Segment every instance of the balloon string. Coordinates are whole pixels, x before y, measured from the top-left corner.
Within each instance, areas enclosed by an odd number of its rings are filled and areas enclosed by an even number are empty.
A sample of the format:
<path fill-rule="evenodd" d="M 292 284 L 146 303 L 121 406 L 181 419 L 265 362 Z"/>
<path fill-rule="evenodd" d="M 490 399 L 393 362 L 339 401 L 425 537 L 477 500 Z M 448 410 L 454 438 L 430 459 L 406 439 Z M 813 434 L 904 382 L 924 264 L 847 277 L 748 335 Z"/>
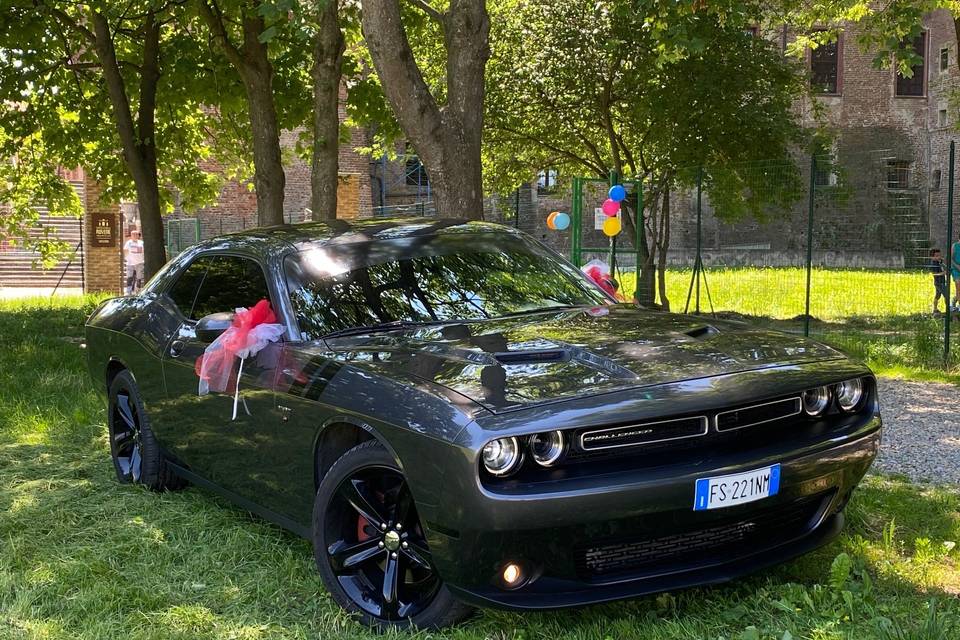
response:
<path fill-rule="evenodd" d="M 235 393 L 233 405 L 233 409 L 231 421 L 235 421 L 237 416 L 238 405 L 239 395 L 239 385 L 245 358 L 241 358 L 240 361 L 235 388 Z"/>

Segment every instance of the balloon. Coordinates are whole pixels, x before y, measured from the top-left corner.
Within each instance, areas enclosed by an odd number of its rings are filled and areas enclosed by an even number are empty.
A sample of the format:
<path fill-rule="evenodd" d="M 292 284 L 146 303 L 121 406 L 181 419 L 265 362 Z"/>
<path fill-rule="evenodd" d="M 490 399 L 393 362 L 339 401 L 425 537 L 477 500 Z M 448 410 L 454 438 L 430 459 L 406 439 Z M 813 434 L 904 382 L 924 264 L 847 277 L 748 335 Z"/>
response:
<path fill-rule="evenodd" d="M 613 186 L 609 190 L 608 195 L 610 199 L 614 201 L 619 202 L 623 201 L 626 197 L 626 191 L 623 186 L 618 184 Z"/>
<path fill-rule="evenodd" d="M 560 212 L 555 211 L 550 213 L 547 217 L 546 222 L 548 228 L 552 230 L 556 230 L 557 228 L 555 224 L 556 219 Z"/>
<path fill-rule="evenodd" d="M 620 204 L 616 201 L 611 199 L 606 199 L 603 203 L 601 208 L 604 214 L 608 216 L 616 216 L 620 209 Z"/>
<path fill-rule="evenodd" d="M 570 224 L 570 216 L 566 213 L 562 212 L 558 212 L 554 220 L 554 225 L 557 230 L 564 230 L 568 228 Z"/>
<path fill-rule="evenodd" d="M 611 237 L 621 233 L 621 223 L 619 218 L 611 217 L 603 222 L 603 230 L 604 234 Z"/>

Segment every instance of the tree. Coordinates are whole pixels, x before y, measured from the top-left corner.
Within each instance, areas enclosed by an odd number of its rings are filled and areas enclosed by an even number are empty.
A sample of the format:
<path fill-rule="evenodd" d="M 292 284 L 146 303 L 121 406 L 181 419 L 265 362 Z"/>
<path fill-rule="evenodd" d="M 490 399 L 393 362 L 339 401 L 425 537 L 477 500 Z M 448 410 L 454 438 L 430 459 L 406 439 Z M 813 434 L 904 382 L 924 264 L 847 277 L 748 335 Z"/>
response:
<path fill-rule="evenodd" d="M 242 80 L 246 93 L 254 162 L 254 181 L 257 198 L 258 223 L 262 226 L 282 224 L 285 181 L 280 142 L 280 125 L 275 101 L 274 68 L 268 50 L 268 44 L 275 36 L 285 18 L 279 17 L 280 9 L 260 2 L 240 2 L 228 4 L 217 0 L 198 0 L 199 13 L 207 25 L 213 40 L 236 70 Z M 268 27 L 265 14 L 274 14 L 274 23 Z"/>
<path fill-rule="evenodd" d="M 567 175 L 587 174 L 606 179 L 610 172 L 636 178 L 647 184 L 643 210 L 637 212 L 635 201 L 627 201 L 623 217 L 626 242 L 631 242 L 640 223 L 641 276 L 637 293 L 642 300 L 653 301 L 658 272 L 660 301 L 668 307 L 663 275 L 669 238 L 669 191 L 694 180 L 697 166 L 706 166 L 705 185 L 715 199 L 730 204 L 723 211 L 732 216 L 763 211 L 763 181 L 773 178 L 763 172 L 741 170 L 749 160 L 778 158 L 791 167 L 790 150 L 802 134 L 791 108 L 805 88 L 798 68 L 765 40 L 749 30 L 763 20 L 762 3 L 700 3 L 650 2 L 643 5 L 615 0 L 573 0 L 566 2 L 503 0 L 494 5 L 494 54 L 489 66 L 485 160 L 492 189 L 510 189 L 539 169 L 554 168 Z"/>
<path fill-rule="evenodd" d="M 399 0 L 365 0 L 363 4 L 362 30 L 384 92 L 404 133 L 418 154 L 429 176 L 438 215 L 482 219 L 483 194 L 481 149 L 484 109 L 484 71 L 490 54 L 489 41 L 490 23 L 485 0 L 451 0 L 446 11 L 441 11 L 424 0 L 411 0 L 412 4 L 438 25 L 442 33 L 444 53 L 442 86 L 432 91 L 414 54 L 403 18 Z"/>
<path fill-rule="evenodd" d="M 311 207 L 313 220 L 331 220 L 337 217 L 337 187 L 339 167 L 338 157 L 340 136 L 339 99 L 345 41 L 340 25 L 337 0 L 321 0 L 317 29 L 314 37 L 313 58 L 311 73 L 313 84 L 311 176 Z"/>
<path fill-rule="evenodd" d="M 217 179 L 203 171 L 199 163 L 210 154 L 202 133 L 207 120 L 201 102 L 209 93 L 194 71 L 202 55 L 189 28 L 172 29 L 171 23 L 183 14 L 178 3 L 146 0 L 121 6 L 96 0 L 66 4 L 45 0 L 6 0 L 0 15 L 0 53 L 5 61 L 0 67 L 0 157 L 13 159 L 13 165 L 24 169 L 15 173 L 13 191 L 36 188 L 30 200 L 51 204 L 53 213 L 76 213 L 79 203 L 69 196 L 54 167 L 82 167 L 105 187 L 102 197 L 115 201 L 137 197 L 145 249 L 145 274 L 152 274 L 166 261 L 161 215 L 176 188 L 186 206 L 208 201 L 216 194 Z M 35 218 L 29 206 L 21 206 L 15 220 L 28 224 Z M 38 171 L 47 171 L 48 179 L 40 180 Z M 177 152 L 167 153 L 164 144 Z"/>

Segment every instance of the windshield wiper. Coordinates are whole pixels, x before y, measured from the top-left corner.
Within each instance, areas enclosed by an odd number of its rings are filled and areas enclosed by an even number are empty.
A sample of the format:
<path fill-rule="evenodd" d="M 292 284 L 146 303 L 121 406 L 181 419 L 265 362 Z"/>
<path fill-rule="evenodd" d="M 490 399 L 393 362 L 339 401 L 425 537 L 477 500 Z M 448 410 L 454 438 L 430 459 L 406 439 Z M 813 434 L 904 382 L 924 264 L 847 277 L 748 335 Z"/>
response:
<path fill-rule="evenodd" d="M 321 336 L 321 339 L 355 335 L 362 335 L 393 331 L 393 330 L 416 328 L 440 324 L 445 324 L 452 321 L 421 321 L 417 322 L 405 320 L 394 321 L 350 327 L 330 332 Z"/>

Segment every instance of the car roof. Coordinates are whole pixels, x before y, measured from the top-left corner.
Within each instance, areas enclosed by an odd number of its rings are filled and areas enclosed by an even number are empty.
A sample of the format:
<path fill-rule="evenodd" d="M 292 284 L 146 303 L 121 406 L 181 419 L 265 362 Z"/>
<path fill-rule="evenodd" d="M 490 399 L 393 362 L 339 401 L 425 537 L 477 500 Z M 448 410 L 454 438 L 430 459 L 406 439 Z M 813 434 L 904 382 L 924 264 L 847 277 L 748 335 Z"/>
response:
<path fill-rule="evenodd" d="M 477 233 L 501 233 L 518 234 L 514 228 L 503 225 L 487 222 L 453 218 L 418 217 L 414 218 L 368 218 L 338 219 L 326 222 L 310 222 L 263 227 L 226 234 L 200 244 L 217 245 L 221 247 L 240 241 L 247 246 L 258 245 L 261 251 L 270 252 L 287 249 L 291 246 L 299 250 L 330 244 L 370 242 L 434 235 L 472 234 Z"/>

